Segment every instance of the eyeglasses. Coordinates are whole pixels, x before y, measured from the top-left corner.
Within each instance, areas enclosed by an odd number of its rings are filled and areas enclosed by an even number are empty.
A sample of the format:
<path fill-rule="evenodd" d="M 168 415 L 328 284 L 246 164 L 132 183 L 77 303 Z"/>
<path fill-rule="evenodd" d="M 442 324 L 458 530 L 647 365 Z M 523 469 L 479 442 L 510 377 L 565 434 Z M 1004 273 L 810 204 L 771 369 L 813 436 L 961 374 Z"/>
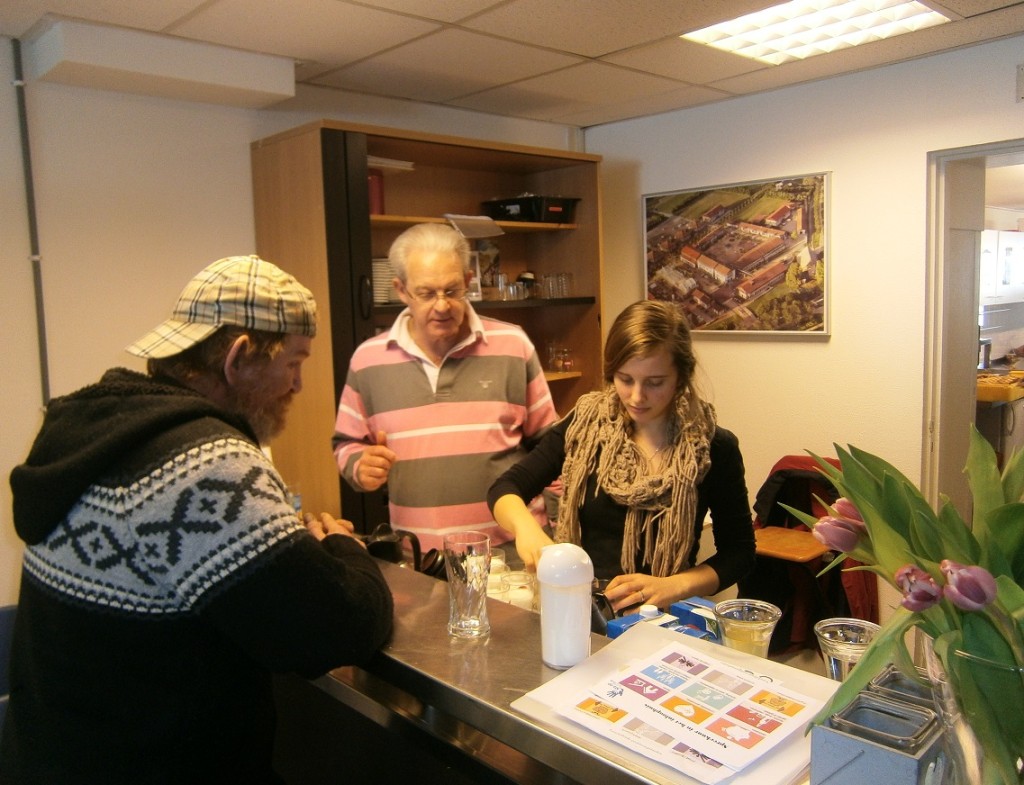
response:
<path fill-rule="evenodd" d="M 440 290 L 432 290 L 420 289 L 410 292 L 411 297 L 421 304 L 433 304 L 442 298 L 446 301 L 461 301 L 466 295 L 467 289 L 463 287 Z"/>

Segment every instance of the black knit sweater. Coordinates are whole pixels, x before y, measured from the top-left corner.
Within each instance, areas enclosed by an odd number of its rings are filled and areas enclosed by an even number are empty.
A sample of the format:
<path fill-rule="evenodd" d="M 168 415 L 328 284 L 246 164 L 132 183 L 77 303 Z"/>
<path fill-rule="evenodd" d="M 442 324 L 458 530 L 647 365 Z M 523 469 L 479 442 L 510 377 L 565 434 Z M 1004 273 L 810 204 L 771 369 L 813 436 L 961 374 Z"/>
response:
<path fill-rule="evenodd" d="M 392 598 L 375 562 L 354 540 L 336 535 L 319 542 L 302 527 L 287 500 L 282 481 L 243 423 L 232 419 L 195 392 L 116 368 L 97 384 L 52 402 L 28 460 L 12 472 L 16 531 L 27 542 L 11 664 L 11 697 L 0 746 L 0 784 L 276 783 L 270 762 L 274 724 L 270 679 L 273 672 L 293 672 L 312 677 L 338 666 L 365 660 L 386 640 L 391 627 Z"/>

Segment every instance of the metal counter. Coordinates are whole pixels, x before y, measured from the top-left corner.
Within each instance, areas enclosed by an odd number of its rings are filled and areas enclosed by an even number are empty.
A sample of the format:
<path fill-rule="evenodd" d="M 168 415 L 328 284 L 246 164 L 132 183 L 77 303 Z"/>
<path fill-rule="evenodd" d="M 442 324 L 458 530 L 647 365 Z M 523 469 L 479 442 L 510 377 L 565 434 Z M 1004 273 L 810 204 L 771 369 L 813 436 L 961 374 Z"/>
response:
<path fill-rule="evenodd" d="M 345 667 L 333 671 L 314 682 L 321 689 L 385 728 L 396 721 L 412 722 L 434 736 L 461 749 L 517 783 L 598 783 L 610 785 L 660 782 L 626 769 L 610 750 L 588 749 L 566 741 L 509 707 L 512 702 L 561 673 L 541 663 L 540 615 L 499 601 L 487 600 L 492 634 L 485 640 L 461 640 L 448 636 L 448 584 L 393 564 L 380 564 L 393 593 L 395 605 L 395 627 L 390 643 L 365 668 Z M 607 637 L 592 635 L 592 652 L 609 643 Z"/>
<path fill-rule="evenodd" d="M 478 641 L 454 639 L 447 634 L 448 598 L 446 583 L 391 564 L 381 564 L 395 600 L 395 627 L 391 642 L 364 668 L 348 667 L 335 670 L 313 682 L 321 690 L 386 729 L 410 724 L 481 762 L 514 783 L 627 785 L 693 782 L 680 773 L 670 776 L 625 757 L 615 743 L 567 738 L 556 729 L 512 709 L 510 704 L 561 673 L 541 663 L 540 615 L 494 600 L 487 600 L 492 629 L 490 638 Z M 592 653 L 611 643 L 606 637 L 592 635 Z"/>

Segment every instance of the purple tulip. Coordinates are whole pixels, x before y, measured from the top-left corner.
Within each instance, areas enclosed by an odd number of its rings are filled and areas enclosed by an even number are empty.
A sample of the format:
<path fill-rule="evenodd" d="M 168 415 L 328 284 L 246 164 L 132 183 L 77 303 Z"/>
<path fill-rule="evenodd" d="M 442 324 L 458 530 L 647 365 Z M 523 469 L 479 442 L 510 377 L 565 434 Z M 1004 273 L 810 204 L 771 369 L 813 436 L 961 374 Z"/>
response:
<path fill-rule="evenodd" d="M 912 612 L 918 612 L 926 610 L 939 602 L 943 595 L 943 591 L 929 574 L 915 565 L 907 564 L 896 571 L 894 578 L 895 584 L 903 593 L 902 606 Z"/>
<path fill-rule="evenodd" d="M 830 516 L 824 516 L 813 526 L 812 533 L 817 540 L 832 550 L 843 552 L 850 552 L 857 547 L 861 535 L 865 530 L 864 524 L 845 518 Z"/>
<path fill-rule="evenodd" d="M 850 521 L 855 522 L 863 523 L 863 518 L 855 505 L 848 499 L 844 497 L 839 497 L 832 506 L 837 515 Z"/>
<path fill-rule="evenodd" d="M 995 579 L 989 571 L 979 566 L 966 566 L 950 560 L 943 560 L 940 564 L 940 568 L 947 580 L 945 595 L 958 608 L 969 611 L 978 611 L 990 604 L 997 596 L 997 587 Z"/>

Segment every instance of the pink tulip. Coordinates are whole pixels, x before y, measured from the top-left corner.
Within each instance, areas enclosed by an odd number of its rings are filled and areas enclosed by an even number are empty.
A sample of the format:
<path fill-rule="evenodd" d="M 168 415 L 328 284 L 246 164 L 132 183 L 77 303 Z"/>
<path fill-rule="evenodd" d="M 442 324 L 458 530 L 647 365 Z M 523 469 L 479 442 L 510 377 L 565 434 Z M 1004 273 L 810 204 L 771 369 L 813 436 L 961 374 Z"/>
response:
<path fill-rule="evenodd" d="M 997 587 L 995 579 L 989 571 L 979 566 L 966 566 L 950 560 L 943 560 L 940 564 L 940 568 L 947 580 L 945 595 L 958 608 L 969 611 L 978 611 L 990 604 L 997 596 Z"/>
<path fill-rule="evenodd" d="M 812 533 L 817 540 L 832 550 L 843 552 L 849 552 L 857 547 L 861 535 L 865 530 L 864 524 L 849 519 L 832 516 L 824 516 L 813 526 Z"/>
<path fill-rule="evenodd" d="M 894 575 L 895 584 L 903 594 L 902 605 L 908 610 L 915 612 L 923 611 L 937 604 L 943 596 L 943 591 L 929 574 L 915 565 L 908 564 L 898 569 Z"/>
<path fill-rule="evenodd" d="M 844 497 L 839 497 L 832 506 L 837 515 L 850 521 L 863 523 L 863 518 L 855 505 L 848 499 Z"/>

